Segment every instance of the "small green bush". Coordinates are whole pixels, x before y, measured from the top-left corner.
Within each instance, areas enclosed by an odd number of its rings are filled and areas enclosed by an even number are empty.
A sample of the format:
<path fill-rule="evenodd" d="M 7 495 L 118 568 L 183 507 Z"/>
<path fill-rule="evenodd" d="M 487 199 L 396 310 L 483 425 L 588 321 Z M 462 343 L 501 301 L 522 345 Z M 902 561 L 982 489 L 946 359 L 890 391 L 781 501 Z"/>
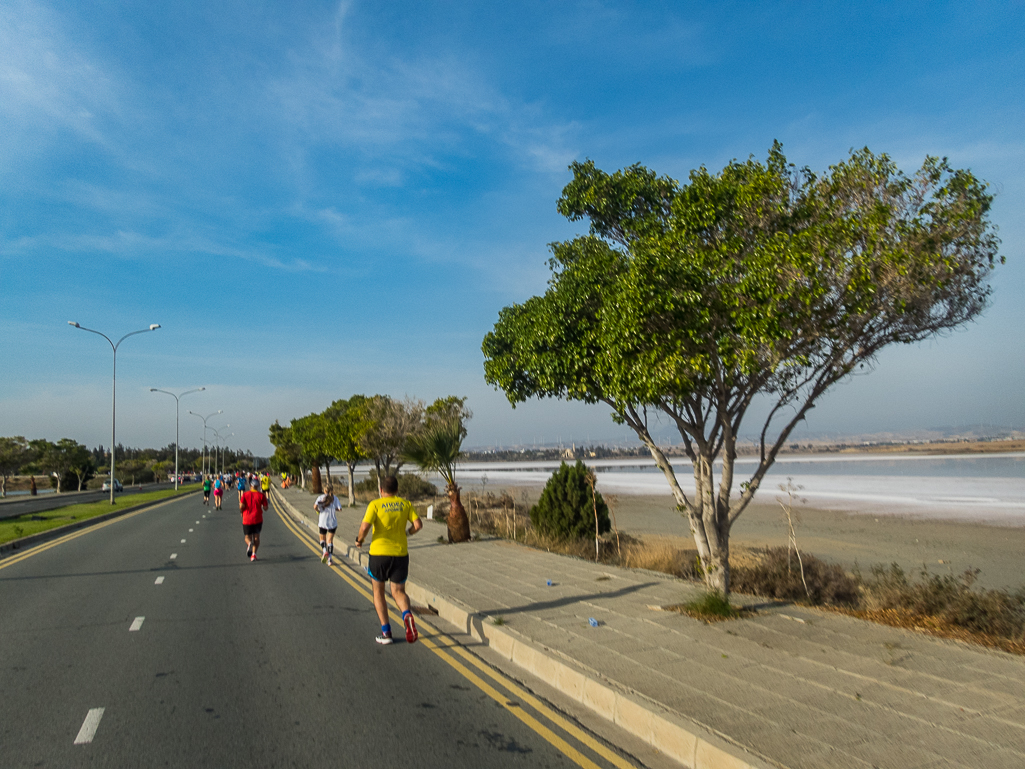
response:
<path fill-rule="evenodd" d="M 731 605 L 721 592 L 712 591 L 706 593 L 700 598 L 677 607 L 672 607 L 697 618 L 713 621 L 738 618 L 743 615 L 739 609 Z"/>
<path fill-rule="evenodd" d="M 806 553 L 801 554 L 804 566 L 804 575 L 810 595 L 806 594 L 799 563 L 795 554 L 784 547 L 770 548 L 757 565 L 748 567 L 736 567 L 731 570 L 731 588 L 739 592 L 765 597 L 809 602 L 813 604 L 856 605 L 860 599 L 857 581 L 836 564 L 829 564 L 814 556 Z"/>
<path fill-rule="evenodd" d="M 415 500 L 437 496 L 438 490 L 433 484 L 415 474 L 399 474 L 398 479 L 398 496 L 411 500 Z M 378 494 L 378 485 L 377 472 L 374 468 L 370 473 L 368 478 L 354 484 L 354 493 L 364 495 L 371 495 L 376 498 Z"/>
<path fill-rule="evenodd" d="M 588 482 L 590 471 L 579 459 L 573 466 L 562 463 L 547 483 L 538 502 L 530 511 L 530 518 L 533 525 L 541 534 L 552 537 L 572 539 L 593 538 L 595 534 L 595 503 L 597 507 L 599 535 L 608 531 L 611 527 L 607 505 L 599 491 L 592 500 L 592 488 Z"/>

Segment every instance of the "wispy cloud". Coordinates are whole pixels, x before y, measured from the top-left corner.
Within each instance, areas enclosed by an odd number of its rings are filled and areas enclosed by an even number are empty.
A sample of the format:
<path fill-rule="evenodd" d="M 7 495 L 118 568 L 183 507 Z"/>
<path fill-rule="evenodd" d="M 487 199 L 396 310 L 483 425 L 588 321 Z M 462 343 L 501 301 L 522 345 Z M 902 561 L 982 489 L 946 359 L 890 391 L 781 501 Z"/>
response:
<path fill-rule="evenodd" d="M 15 0 L 0 5 L 0 115 L 6 124 L 0 135 L 0 162 L 7 163 L 12 157 L 39 149 L 52 139 L 57 130 L 66 130 L 85 140 L 102 145 L 109 144 L 101 125 L 105 120 L 123 113 L 123 96 L 117 77 L 77 45 L 72 37 L 64 32 L 60 19 L 49 9 L 26 0 Z"/>
<path fill-rule="evenodd" d="M 332 144 L 355 150 L 361 162 L 354 179 L 369 185 L 395 186 L 405 181 L 405 174 L 444 165 L 444 157 L 467 153 L 465 142 L 469 136 L 507 145 L 522 163 L 544 171 L 565 167 L 574 154 L 568 140 L 576 126 L 548 120 L 540 108 L 508 98 L 455 51 L 432 56 L 407 54 L 395 50 L 373 53 L 362 48 L 347 24 L 352 5 L 343 2 L 330 23 L 313 32 L 303 54 L 292 56 L 290 70 L 266 84 L 274 109 L 284 121 L 293 140 L 304 146 Z"/>
<path fill-rule="evenodd" d="M 208 256 L 229 257 L 254 263 L 265 267 L 295 272 L 327 272 L 328 268 L 300 258 L 289 259 L 276 256 L 266 251 L 223 244 L 199 235 L 186 234 L 155 237 L 134 231 L 119 230 L 106 234 L 50 234 L 17 238 L 5 241 L 0 238 L 0 250 L 9 257 L 34 254 L 47 249 L 58 250 L 73 254 L 104 254 L 126 260 L 147 259 L 155 255 L 199 254 Z"/>

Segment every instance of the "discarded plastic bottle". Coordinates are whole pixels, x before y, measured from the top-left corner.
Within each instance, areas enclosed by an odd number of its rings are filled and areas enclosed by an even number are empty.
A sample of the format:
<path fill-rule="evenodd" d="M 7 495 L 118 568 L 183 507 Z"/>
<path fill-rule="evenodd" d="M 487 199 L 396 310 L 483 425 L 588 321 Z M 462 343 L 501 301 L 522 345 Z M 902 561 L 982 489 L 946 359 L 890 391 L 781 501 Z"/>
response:
<path fill-rule="evenodd" d="M 552 586 L 553 584 L 552 580 L 550 579 L 549 578 L 546 582 L 547 586 Z"/>
<path fill-rule="evenodd" d="M 589 617 L 588 622 L 591 627 L 597 627 L 599 626 L 599 622 L 594 618 L 590 618 Z"/>

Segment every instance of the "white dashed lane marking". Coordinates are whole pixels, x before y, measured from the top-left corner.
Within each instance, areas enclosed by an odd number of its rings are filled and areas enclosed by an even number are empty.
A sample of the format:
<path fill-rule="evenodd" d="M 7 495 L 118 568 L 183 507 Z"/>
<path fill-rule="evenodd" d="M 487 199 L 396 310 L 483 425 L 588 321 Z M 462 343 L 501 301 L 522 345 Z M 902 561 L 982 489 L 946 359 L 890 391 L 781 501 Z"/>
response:
<path fill-rule="evenodd" d="M 189 533 L 195 532 L 193 531 L 195 530 L 191 528 L 187 531 L 189 531 Z"/>
<path fill-rule="evenodd" d="M 103 708 L 94 708 L 89 710 L 81 727 L 74 741 L 74 744 L 88 744 L 92 742 L 105 709 Z"/>
<path fill-rule="evenodd" d="M 140 616 L 135 618 L 128 631 L 136 631 L 140 630 L 144 621 L 144 617 Z"/>
<path fill-rule="evenodd" d="M 177 557 L 177 553 L 172 553 L 170 556 L 170 560 L 175 560 Z"/>
<path fill-rule="evenodd" d="M 164 581 L 164 576 L 160 576 L 158 577 L 157 577 L 154 584 L 157 585 L 161 585 Z"/>
<path fill-rule="evenodd" d="M 181 539 L 181 543 L 186 543 L 186 539 L 182 538 L 184 539 Z"/>

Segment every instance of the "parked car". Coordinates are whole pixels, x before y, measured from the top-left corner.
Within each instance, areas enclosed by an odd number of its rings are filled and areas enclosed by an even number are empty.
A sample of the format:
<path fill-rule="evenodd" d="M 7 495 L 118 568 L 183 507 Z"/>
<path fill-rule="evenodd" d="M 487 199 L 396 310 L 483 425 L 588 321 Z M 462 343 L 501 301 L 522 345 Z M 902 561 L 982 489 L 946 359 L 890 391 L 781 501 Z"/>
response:
<path fill-rule="evenodd" d="M 123 491 L 123 487 L 121 482 L 117 479 L 113 479 L 114 487 L 115 492 L 119 492 Z M 104 491 L 110 491 L 110 482 L 103 482 L 102 489 Z"/>

